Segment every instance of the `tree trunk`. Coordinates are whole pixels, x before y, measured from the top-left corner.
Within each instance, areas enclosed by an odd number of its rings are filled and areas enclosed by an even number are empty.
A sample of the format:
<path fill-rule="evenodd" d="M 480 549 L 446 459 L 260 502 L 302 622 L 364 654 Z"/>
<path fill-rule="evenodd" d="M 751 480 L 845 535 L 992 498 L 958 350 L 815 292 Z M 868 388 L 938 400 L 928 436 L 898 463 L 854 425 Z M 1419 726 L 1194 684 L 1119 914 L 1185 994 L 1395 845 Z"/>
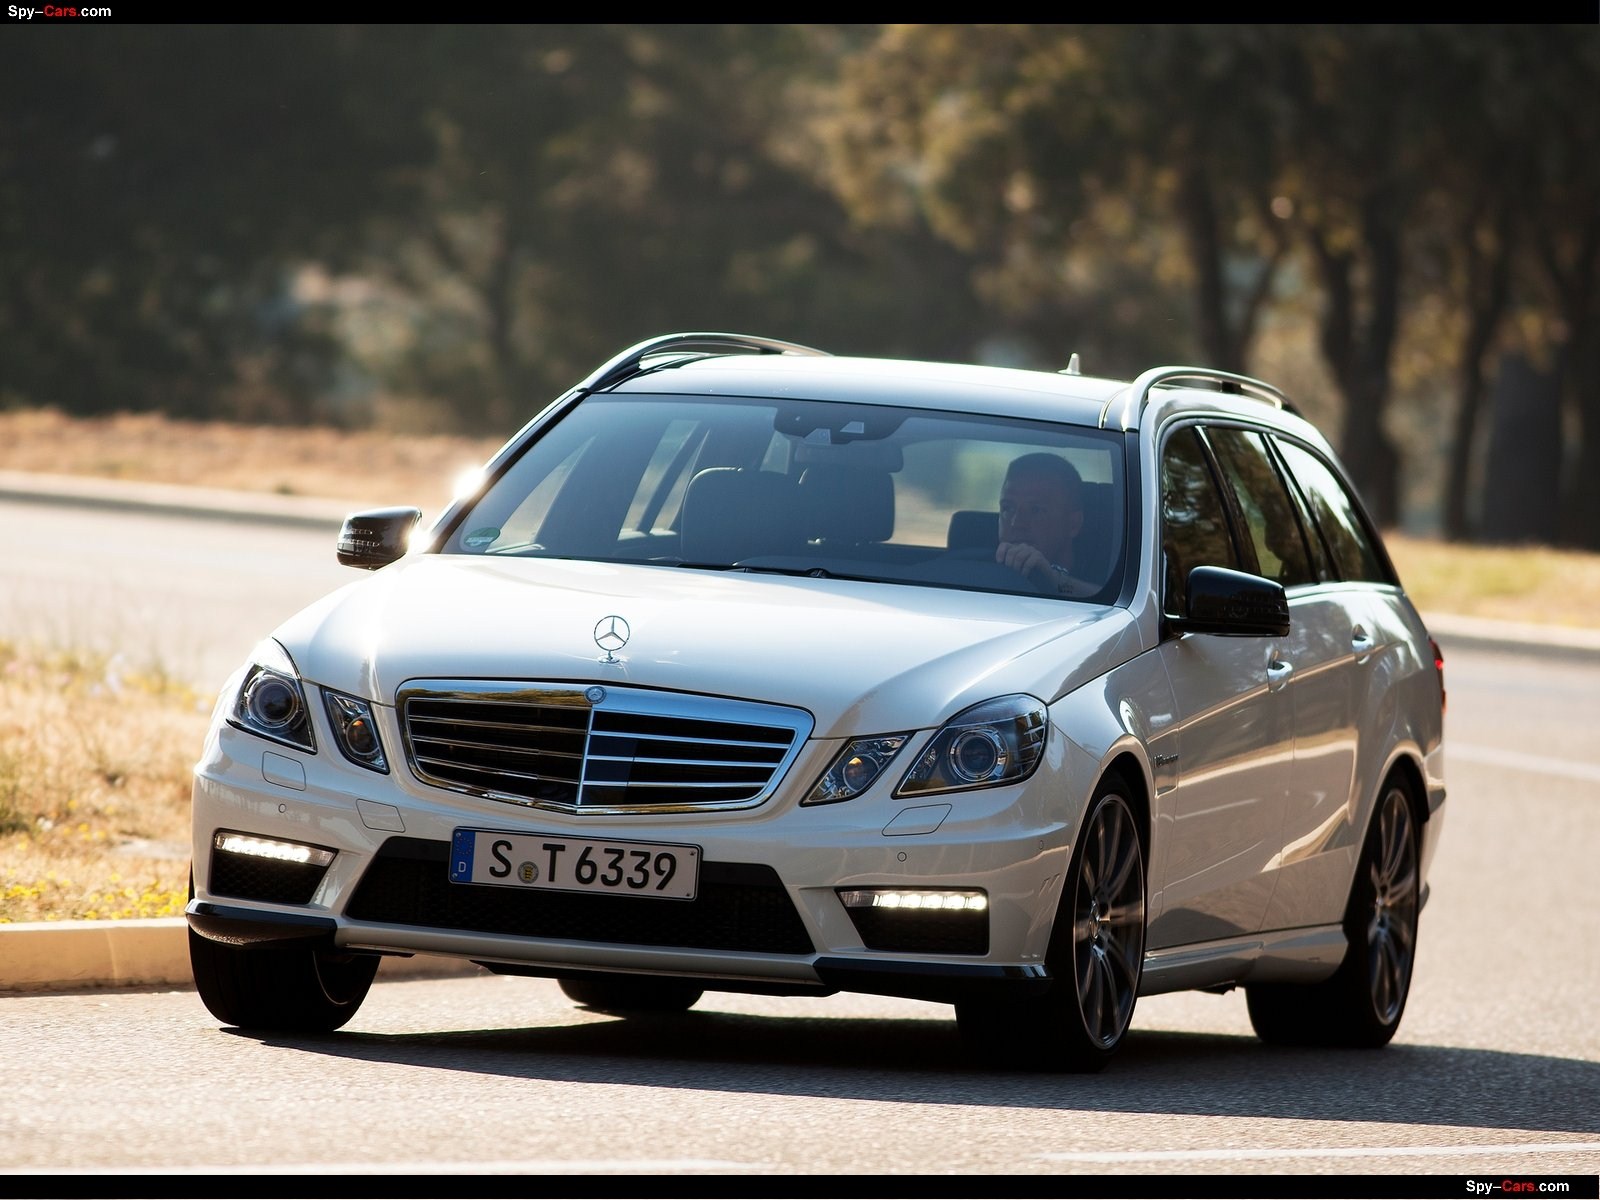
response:
<path fill-rule="evenodd" d="M 1478 427 L 1486 389 L 1484 358 L 1502 320 L 1509 298 L 1512 251 L 1512 212 L 1509 203 L 1501 203 L 1495 219 L 1495 229 L 1487 252 L 1480 251 L 1470 228 L 1461 240 L 1466 249 L 1466 304 L 1469 316 L 1458 365 L 1460 386 L 1446 486 L 1443 529 L 1446 539 L 1461 542 L 1470 535 L 1467 506 Z"/>
<path fill-rule="evenodd" d="M 1579 449 L 1576 467 L 1564 500 L 1560 539 L 1565 543 L 1587 549 L 1600 549 L 1600 317 L 1595 300 L 1600 287 L 1600 214 L 1592 210 L 1570 261 L 1565 262 L 1549 235 L 1542 239 L 1542 258 L 1559 300 L 1561 315 L 1568 334 L 1561 358 L 1567 369 L 1564 374 L 1565 392 L 1574 406 L 1579 433 Z"/>
<path fill-rule="evenodd" d="M 1209 364 L 1217 369 L 1238 373 L 1243 373 L 1239 337 L 1230 325 L 1222 246 L 1213 191 L 1202 163 L 1191 161 L 1183 169 L 1178 196 L 1179 218 L 1186 237 L 1189 258 L 1194 274 L 1195 321 L 1203 352 Z"/>
<path fill-rule="evenodd" d="M 1399 296 L 1402 258 L 1398 206 L 1388 197 L 1375 193 L 1362 204 L 1363 289 L 1358 288 L 1355 253 L 1335 250 L 1321 230 L 1311 230 L 1311 240 L 1324 282 L 1325 304 L 1320 325 L 1320 344 L 1328 366 L 1341 391 L 1344 404 L 1344 418 L 1340 441 L 1340 453 L 1373 519 L 1382 527 L 1397 525 L 1400 515 L 1399 477 L 1400 457 L 1383 426 L 1390 390 L 1390 363 L 1399 325 Z"/>

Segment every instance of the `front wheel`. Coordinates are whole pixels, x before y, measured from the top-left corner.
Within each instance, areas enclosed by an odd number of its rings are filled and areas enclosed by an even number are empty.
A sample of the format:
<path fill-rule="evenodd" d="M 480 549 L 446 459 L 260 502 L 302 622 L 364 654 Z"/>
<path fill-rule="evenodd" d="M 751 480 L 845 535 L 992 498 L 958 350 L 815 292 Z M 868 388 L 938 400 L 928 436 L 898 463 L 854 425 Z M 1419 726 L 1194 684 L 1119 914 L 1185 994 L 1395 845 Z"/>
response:
<path fill-rule="evenodd" d="M 224 1024 L 249 1029 L 303 1032 L 330 1032 L 343 1026 L 353 1017 L 368 994 L 380 962 L 377 955 L 339 953 L 294 943 L 241 946 L 212 940 L 189 930 L 191 968 L 198 993 L 207 1009 Z"/>
<path fill-rule="evenodd" d="M 1343 921 L 1349 948 L 1336 974 L 1317 985 L 1261 985 L 1246 988 L 1248 1011 L 1257 1035 L 1270 1044 L 1378 1048 L 1388 1043 L 1397 1031 L 1406 1003 L 1415 960 L 1420 898 L 1419 834 L 1411 800 L 1404 783 L 1396 777 L 1385 786 L 1363 847 Z"/>
<path fill-rule="evenodd" d="M 959 1033 L 983 1059 L 1001 1065 L 1076 1072 L 1099 1072 L 1110 1062 L 1130 1027 L 1142 974 L 1146 927 L 1145 856 L 1142 831 L 1124 782 L 1113 774 L 1098 788 L 1071 859 L 1047 956 L 1053 984 L 1045 995 L 1007 1003 L 965 1001 L 956 1006 Z"/>

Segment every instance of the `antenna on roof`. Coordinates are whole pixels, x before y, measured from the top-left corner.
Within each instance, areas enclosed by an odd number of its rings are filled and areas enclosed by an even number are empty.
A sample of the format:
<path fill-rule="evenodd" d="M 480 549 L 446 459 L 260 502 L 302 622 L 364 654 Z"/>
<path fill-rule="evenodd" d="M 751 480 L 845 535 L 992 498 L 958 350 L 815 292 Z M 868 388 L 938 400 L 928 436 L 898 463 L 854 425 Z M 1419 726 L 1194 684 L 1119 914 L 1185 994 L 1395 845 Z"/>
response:
<path fill-rule="evenodd" d="M 1080 358 L 1078 353 L 1074 352 L 1070 355 L 1068 365 L 1059 373 L 1076 376 L 1081 374 L 1080 363 Z"/>

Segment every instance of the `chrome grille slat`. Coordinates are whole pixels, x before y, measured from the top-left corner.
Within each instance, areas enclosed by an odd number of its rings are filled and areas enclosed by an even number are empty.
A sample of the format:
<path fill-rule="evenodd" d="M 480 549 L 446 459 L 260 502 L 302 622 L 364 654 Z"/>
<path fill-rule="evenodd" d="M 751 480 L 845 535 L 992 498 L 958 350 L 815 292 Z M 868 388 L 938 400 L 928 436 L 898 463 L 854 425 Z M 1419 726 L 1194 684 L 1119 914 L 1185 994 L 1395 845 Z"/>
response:
<path fill-rule="evenodd" d="M 673 758 L 659 757 L 647 761 L 675 766 L 699 766 L 723 768 L 733 768 L 770 769 L 773 764 L 769 763 L 744 760 L 739 761 L 727 760 Z M 589 762 L 603 762 L 607 761 L 634 762 L 641 761 L 635 756 L 621 756 L 592 754 L 587 757 Z"/>
<path fill-rule="evenodd" d="M 763 741 L 742 741 L 727 739 L 697 738 L 678 735 L 638 732 L 622 732 L 610 729 L 595 729 L 591 736 L 597 738 L 623 738 L 641 740 L 695 744 L 715 745 L 742 748 L 771 749 L 780 751 L 786 747 Z"/>
<path fill-rule="evenodd" d="M 580 735 L 584 733 L 583 729 L 569 726 L 528 724 L 522 723 L 495 722 L 459 717 L 445 717 L 418 715 L 412 718 L 412 724 L 420 726 L 436 725 L 476 727 L 523 732 L 533 731 L 569 735 Z"/>
<path fill-rule="evenodd" d="M 537 782 L 547 782 L 564 783 L 576 787 L 580 781 L 579 777 L 567 777 L 527 772 L 516 772 L 503 769 L 477 766 L 444 759 L 430 759 L 418 757 L 416 761 L 420 764 L 425 763 L 444 769 L 451 769 L 465 773 L 473 773 L 498 778 L 509 778 L 524 779 Z"/>
<path fill-rule="evenodd" d="M 570 751 L 554 749 L 547 747 L 532 748 L 498 743 L 471 741 L 463 739 L 443 739 L 431 734 L 424 737 L 418 737 L 414 739 L 419 745 L 424 744 L 443 743 L 450 746 L 459 748 L 480 749 L 500 754 L 534 755 L 583 761 L 584 755 L 582 751 Z"/>
<path fill-rule="evenodd" d="M 425 783 L 500 801 L 577 813 L 672 812 L 747 807 L 763 803 L 773 792 L 811 730 L 811 718 L 803 711 L 759 703 L 621 687 L 589 689 L 598 700 L 568 684 L 457 680 L 414 680 L 401 687 L 396 701 L 407 758 L 415 775 Z M 555 771 L 530 770 L 548 763 Z"/>
<path fill-rule="evenodd" d="M 599 780 L 590 782 L 589 787 L 601 788 L 645 789 L 654 788 L 695 789 L 731 789 L 739 787 L 759 786 L 762 780 L 751 780 L 743 783 L 735 781 L 660 782 L 630 781 L 625 784 L 611 781 Z"/>

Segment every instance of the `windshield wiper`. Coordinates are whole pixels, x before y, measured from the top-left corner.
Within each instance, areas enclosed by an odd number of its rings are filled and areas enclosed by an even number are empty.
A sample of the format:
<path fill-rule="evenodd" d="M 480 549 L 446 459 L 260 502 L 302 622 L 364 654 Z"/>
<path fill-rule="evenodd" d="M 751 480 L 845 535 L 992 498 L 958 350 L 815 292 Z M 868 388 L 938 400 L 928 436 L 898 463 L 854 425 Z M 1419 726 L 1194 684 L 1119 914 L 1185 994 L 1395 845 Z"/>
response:
<path fill-rule="evenodd" d="M 828 578 L 870 578 L 863 576 L 846 576 L 837 574 L 821 566 L 810 566 L 796 567 L 734 563 L 681 561 L 672 563 L 673 567 L 717 571 L 734 571 L 748 573 L 763 573 L 797 577 Z"/>

